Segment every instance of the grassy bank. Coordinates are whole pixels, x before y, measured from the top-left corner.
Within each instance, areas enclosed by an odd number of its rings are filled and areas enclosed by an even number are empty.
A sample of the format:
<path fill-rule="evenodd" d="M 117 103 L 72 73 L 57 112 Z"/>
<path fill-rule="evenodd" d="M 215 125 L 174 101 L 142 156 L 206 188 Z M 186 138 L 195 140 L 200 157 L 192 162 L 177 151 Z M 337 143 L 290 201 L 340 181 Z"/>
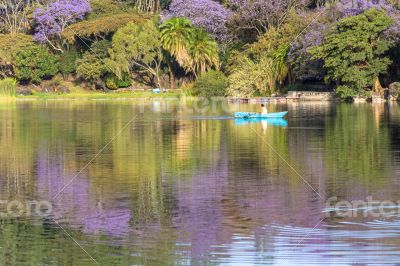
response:
<path fill-rule="evenodd" d="M 156 98 L 177 97 L 181 95 L 177 92 L 172 92 L 159 94 L 155 94 L 151 92 L 137 92 L 133 91 L 131 92 L 118 92 L 112 93 L 92 92 L 78 93 L 74 92 L 65 94 L 45 93 L 35 93 L 31 95 L 23 96 L 25 95 L 18 95 L 16 99 L 103 99 L 134 98 Z"/>
<path fill-rule="evenodd" d="M 45 92 L 33 91 L 31 95 L 17 95 L 16 98 L 19 99 L 124 99 L 147 98 L 156 98 L 179 97 L 181 94 L 179 90 L 156 94 L 149 90 L 145 91 L 141 90 L 119 90 L 107 92 L 97 91 L 91 91 L 78 86 L 72 86 L 69 84 L 67 84 L 71 86 L 67 86 L 70 91 L 69 93 L 57 93 Z"/>

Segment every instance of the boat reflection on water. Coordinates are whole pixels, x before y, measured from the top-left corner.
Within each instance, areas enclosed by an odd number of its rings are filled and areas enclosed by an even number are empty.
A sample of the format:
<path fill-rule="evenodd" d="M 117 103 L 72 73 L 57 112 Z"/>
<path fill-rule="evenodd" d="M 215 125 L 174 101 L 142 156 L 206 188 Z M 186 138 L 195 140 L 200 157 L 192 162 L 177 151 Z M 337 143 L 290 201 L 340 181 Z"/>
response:
<path fill-rule="evenodd" d="M 268 125 L 282 127 L 286 127 L 288 124 L 286 120 L 282 118 L 239 118 L 235 118 L 234 121 L 235 125 L 239 126 L 241 125 L 256 124 L 260 123 L 264 126 Z"/>

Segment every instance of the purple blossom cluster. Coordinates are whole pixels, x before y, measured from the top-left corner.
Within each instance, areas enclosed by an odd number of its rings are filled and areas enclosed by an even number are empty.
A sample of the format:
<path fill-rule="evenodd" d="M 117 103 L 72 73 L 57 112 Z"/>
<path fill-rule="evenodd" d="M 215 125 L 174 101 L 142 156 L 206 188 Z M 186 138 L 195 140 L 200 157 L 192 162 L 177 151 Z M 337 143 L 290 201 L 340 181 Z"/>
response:
<path fill-rule="evenodd" d="M 228 2 L 230 7 L 235 13 L 232 23 L 237 23 L 245 28 L 250 29 L 252 28 L 258 31 L 265 32 L 268 28 L 272 26 L 276 26 L 283 21 L 286 15 L 286 11 L 291 8 L 296 8 L 305 7 L 309 4 L 309 0 L 251 0 L 253 1 L 245 0 L 229 0 Z"/>
<path fill-rule="evenodd" d="M 368 9 L 373 8 L 383 9 L 387 11 L 391 12 L 395 10 L 393 6 L 389 4 L 384 0 L 341 0 L 341 1 L 337 3 L 337 7 L 347 16 L 352 16 L 357 15 Z"/>
<path fill-rule="evenodd" d="M 290 49 L 288 53 L 288 58 L 292 64 L 297 77 L 302 80 L 308 80 L 313 79 L 322 80 L 324 76 L 324 72 L 322 66 L 323 64 L 321 60 L 313 60 L 307 51 L 308 48 L 322 44 L 323 38 L 323 33 L 326 29 L 326 25 L 322 23 L 316 23 L 310 25 L 309 30 L 305 33 L 303 37 L 298 39 L 292 43 Z"/>
<path fill-rule="evenodd" d="M 197 27 L 203 28 L 207 32 L 213 37 L 219 41 L 225 40 L 227 36 L 227 28 L 226 24 L 232 12 L 217 2 L 212 0 L 173 0 L 168 9 L 162 12 L 161 17 L 162 21 L 166 20 L 173 17 L 185 17 L 192 21 L 193 24 Z"/>
<path fill-rule="evenodd" d="M 55 36 L 59 36 L 66 26 L 79 20 L 84 18 L 86 14 L 90 11 L 90 4 L 88 0 L 58 0 L 43 8 L 37 8 L 34 12 L 34 16 L 36 24 L 34 39 L 38 42 L 45 42 Z"/>
<path fill-rule="evenodd" d="M 258 26 L 263 27 L 268 27 L 268 24 L 271 24 L 276 21 L 285 14 L 282 13 L 286 10 L 289 1 L 283 0 L 256 0 L 252 1 L 244 0 L 230 0 L 229 3 L 231 7 L 242 21 L 243 22 L 247 22 L 254 25 L 259 24 Z"/>

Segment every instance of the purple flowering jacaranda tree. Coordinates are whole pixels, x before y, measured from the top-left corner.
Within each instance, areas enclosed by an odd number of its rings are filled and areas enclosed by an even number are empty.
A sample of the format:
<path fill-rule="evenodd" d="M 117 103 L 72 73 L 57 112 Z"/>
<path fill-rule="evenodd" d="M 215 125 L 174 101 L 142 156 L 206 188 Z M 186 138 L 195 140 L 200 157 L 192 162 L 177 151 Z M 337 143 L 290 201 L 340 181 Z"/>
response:
<path fill-rule="evenodd" d="M 234 12 L 233 16 L 231 16 L 228 24 L 231 34 L 238 36 L 242 39 L 247 39 L 247 41 L 255 41 L 260 36 L 267 32 L 270 27 L 278 27 L 283 23 L 284 23 L 288 15 L 288 11 L 292 8 L 297 9 L 302 9 L 308 6 L 310 0 L 228 0 L 228 5 Z"/>
<path fill-rule="evenodd" d="M 185 17 L 192 21 L 195 26 L 202 28 L 214 38 L 219 41 L 225 40 L 227 36 L 227 29 L 226 24 L 230 15 L 231 15 L 231 11 L 226 8 L 218 2 L 211 0 L 173 0 L 170 5 L 168 9 L 161 13 L 161 17 L 163 21 L 173 17 Z"/>
<path fill-rule="evenodd" d="M 88 0 L 59 0 L 54 2 L 43 8 L 37 8 L 34 13 L 34 16 L 36 24 L 35 31 L 34 40 L 38 42 L 44 43 L 48 43 L 51 47 L 62 52 L 62 49 L 55 44 L 54 40 L 59 39 L 62 31 L 69 25 L 79 20 L 84 18 L 86 14 L 90 11 L 90 4 Z"/>

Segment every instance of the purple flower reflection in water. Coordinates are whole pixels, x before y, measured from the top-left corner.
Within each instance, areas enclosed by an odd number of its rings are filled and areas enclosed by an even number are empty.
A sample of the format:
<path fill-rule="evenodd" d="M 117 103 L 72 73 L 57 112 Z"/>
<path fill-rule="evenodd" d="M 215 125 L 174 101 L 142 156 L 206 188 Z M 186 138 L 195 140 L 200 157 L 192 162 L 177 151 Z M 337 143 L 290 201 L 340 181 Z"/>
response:
<path fill-rule="evenodd" d="M 209 260 L 219 253 L 230 253 L 235 246 L 243 244 L 243 239 L 252 238 L 247 249 L 263 253 L 265 248 L 264 243 L 273 243 L 276 232 L 274 226 L 287 225 L 297 227 L 312 228 L 316 225 L 323 226 L 324 222 L 320 222 L 324 205 L 323 201 L 318 200 L 317 195 L 309 191 L 309 187 L 302 184 L 291 187 L 290 191 L 284 189 L 288 179 L 287 172 L 281 173 L 265 172 L 261 173 L 255 168 L 244 167 L 245 171 L 239 167 L 235 167 L 235 163 L 222 159 L 216 159 L 210 168 L 196 171 L 190 180 L 181 180 L 178 184 L 174 193 L 177 197 L 177 203 L 173 221 L 174 226 L 180 231 L 178 241 L 190 244 L 191 258 L 195 261 Z M 314 164 L 315 168 L 323 172 L 323 165 Z M 326 239 L 317 239 L 317 243 L 325 243 Z"/>
<path fill-rule="evenodd" d="M 192 182 L 189 183 L 184 181 L 179 182 L 177 189 L 177 193 L 178 205 L 172 222 L 184 233 L 180 241 L 184 242 L 189 241 L 191 244 L 191 255 L 193 259 L 203 259 L 206 254 L 212 249 L 211 247 L 216 244 L 230 241 L 230 234 L 225 234 L 221 227 L 224 219 L 223 208 L 221 204 L 223 189 L 226 185 L 226 177 L 220 170 L 214 169 L 210 171 L 198 172 L 192 177 Z M 222 169 L 225 174 L 227 169 Z"/>
<path fill-rule="evenodd" d="M 72 227 L 81 229 L 84 233 L 93 234 L 106 234 L 114 236 L 118 236 L 125 235 L 129 230 L 129 222 L 132 217 L 131 212 L 127 205 L 126 201 L 117 201 L 114 197 L 110 198 L 100 192 L 91 191 L 91 185 L 86 175 L 82 173 L 76 177 L 72 183 L 64 189 L 62 193 L 54 200 L 51 200 L 70 180 L 74 178 L 79 169 L 75 172 L 71 172 L 65 169 L 64 161 L 62 155 L 49 155 L 46 149 L 39 149 L 37 157 L 36 169 L 37 181 L 37 190 L 42 199 L 49 200 L 53 205 L 53 218 L 58 222 L 67 223 Z"/>

